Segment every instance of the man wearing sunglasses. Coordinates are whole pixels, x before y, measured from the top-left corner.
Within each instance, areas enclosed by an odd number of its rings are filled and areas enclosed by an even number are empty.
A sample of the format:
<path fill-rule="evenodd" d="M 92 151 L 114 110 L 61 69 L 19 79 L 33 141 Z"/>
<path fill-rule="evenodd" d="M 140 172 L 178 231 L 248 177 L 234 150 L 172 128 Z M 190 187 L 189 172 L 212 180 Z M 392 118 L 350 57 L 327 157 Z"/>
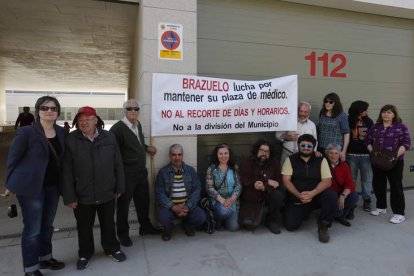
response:
<path fill-rule="evenodd" d="M 124 114 L 125 116 L 111 127 L 110 131 L 115 134 L 117 140 L 120 148 L 124 167 L 126 192 L 117 200 L 117 210 L 116 214 L 117 234 L 121 245 L 128 247 L 133 245 L 129 235 L 129 225 L 128 221 L 129 207 L 132 198 L 137 212 L 138 221 L 140 225 L 139 232 L 140 235 L 151 234 L 160 234 L 161 231 L 153 226 L 149 218 L 150 198 L 149 192 L 148 173 L 146 166 L 146 153 L 152 155 L 156 154 L 156 148 L 145 144 L 141 123 L 138 121 L 140 108 L 138 103 L 135 99 L 130 99 L 123 104 Z"/>
<path fill-rule="evenodd" d="M 284 225 L 287 230 L 293 231 L 299 228 L 304 220 L 313 209 L 320 209 L 320 213 L 318 219 L 318 227 L 319 241 L 326 244 L 329 240 L 328 229 L 335 217 L 336 213 L 337 194 L 331 189 L 327 189 L 331 186 L 331 178 L 332 178 L 327 160 L 323 157 L 315 155 L 314 148 L 316 145 L 316 139 L 310 134 L 303 134 L 298 139 L 298 144 L 299 152 L 293 154 L 286 159 L 282 168 L 282 177 L 283 183 L 287 190 L 286 203 L 284 210 Z"/>

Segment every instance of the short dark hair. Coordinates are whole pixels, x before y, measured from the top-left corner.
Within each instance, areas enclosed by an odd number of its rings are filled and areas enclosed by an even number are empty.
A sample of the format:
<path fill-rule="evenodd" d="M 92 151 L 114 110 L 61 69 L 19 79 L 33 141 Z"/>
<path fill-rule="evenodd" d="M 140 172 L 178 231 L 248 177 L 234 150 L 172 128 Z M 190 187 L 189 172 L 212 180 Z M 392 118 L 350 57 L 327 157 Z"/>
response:
<path fill-rule="evenodd" d="M 313 135 L 309 134 L 304 134 L 300 136 L 299 135 L 297 142 L 298 145 L 300 145 L 300 143 L 304 141 L 311 142 L 315 148 L 317 140 L 315 139 Z"/>
<path fill-rule="evenodd" d="M 36 121 L 39 121 L 40 117 L 39 116 L 40 105 L 41 106 L 46 103 L 51 101 L 54 102 L 57 108 L 57 117 L 59 117 L 60 116 L 61 108 L 59 101 L 54 97 L 50 96 L 43 96 L 38 99 L 35 104 L 35 115 Z"/>

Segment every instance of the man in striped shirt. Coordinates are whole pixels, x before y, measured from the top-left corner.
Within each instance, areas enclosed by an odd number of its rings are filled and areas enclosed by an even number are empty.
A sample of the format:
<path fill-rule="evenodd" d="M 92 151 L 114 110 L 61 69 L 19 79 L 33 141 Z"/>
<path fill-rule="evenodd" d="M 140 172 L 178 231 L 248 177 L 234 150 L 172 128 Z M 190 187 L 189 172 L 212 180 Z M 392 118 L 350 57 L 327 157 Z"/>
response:
<path fill-rule="evenodd" d="M 156 182 L 156 193 L 157 201 L 159 206 L 158 221 L 164 228 L 162 239 L 166 241 L 170 240 L 173 226 L 173 220 L 179 218 L 183 220 L 183 225 L 184 231 L 187 236 L 194 236 L 196 227 L 202 224 L 206 221 L 206 216 L 203 210 L 197 205 L 200 199 L 201 186 L 198 175 L 194 168 L 188 165 L 183 162 L 183 148 L 180 144 L 175 144 L 170 147 L 169 151 L 170 163 L 158 171 Z"/>

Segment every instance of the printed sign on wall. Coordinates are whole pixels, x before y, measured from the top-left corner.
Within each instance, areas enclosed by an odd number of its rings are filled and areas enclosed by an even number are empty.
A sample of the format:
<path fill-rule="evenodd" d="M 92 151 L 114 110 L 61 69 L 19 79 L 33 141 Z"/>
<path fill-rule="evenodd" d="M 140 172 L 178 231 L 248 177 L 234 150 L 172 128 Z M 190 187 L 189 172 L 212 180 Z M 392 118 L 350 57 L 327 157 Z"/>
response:
<path fill-rule="evenodd" d="M 181 24 L 165 23 L 159 23 L 158 30 L 158 38 L 159 36 L 158 45 L 159 59 L 178 60 L 183 60 L 183 53 L 182 48 L 183 42 L 183 27 Z"/>
<path fill-rule="evenodd" d="M 152 136 L 187 135 L 231 133 L 277 131 L 292 131 L 297 129 L 297 112 L 298 92 L 297 75 L 258 81 L 252 81 L 212 78 L 187 75 L 153 73 L 152 94 L 151 129 Z"/>

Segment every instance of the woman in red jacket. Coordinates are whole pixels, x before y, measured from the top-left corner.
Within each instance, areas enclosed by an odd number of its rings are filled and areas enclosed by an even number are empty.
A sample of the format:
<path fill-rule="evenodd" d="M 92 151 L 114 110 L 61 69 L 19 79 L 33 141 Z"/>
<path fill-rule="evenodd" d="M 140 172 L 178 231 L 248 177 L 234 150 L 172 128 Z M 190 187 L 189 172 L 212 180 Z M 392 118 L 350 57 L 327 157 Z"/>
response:
<path fill-rule="evenodd" d="M 335 191 L 338 195 L 338 208 L 337 217 L 334 219 L 343 225 L 348 227 L 352 224 L 346 219 L 352 219 L 353 209 L 355 208 L 358 201 L 358 195 L 355 191 L 355 183 L 352 177 L 350 169 L 346 162 L 341 162 L 341 147 L 335 144 L 329 144 L 326 149 L 326 155 L 330 166 L 332 177 L 332 182 L 331 189 Z"/>

